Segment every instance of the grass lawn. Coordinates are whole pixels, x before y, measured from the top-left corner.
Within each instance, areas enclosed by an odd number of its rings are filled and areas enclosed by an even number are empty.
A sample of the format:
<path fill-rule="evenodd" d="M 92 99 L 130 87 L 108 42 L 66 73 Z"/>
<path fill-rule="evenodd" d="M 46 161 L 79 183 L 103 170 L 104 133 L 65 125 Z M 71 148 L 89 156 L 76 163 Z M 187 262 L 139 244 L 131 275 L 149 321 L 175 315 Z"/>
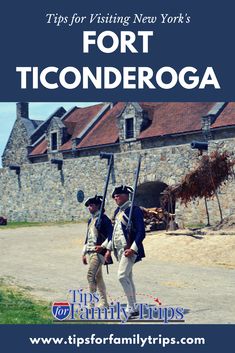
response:
<path fill-rule="evenodd" d="M 49 303 L 40 302 L 32 299 L 25 292 L 18 289 L 13 288 L 6 286 L 0 282 L 0 324 L 48 324 L 53 323 L 53 318 L 51 312 L 51 307 Z"/>
<path fill-rule="evenodd" d="M 6 229 L 14 229 L 22 227 L 26 227 L 45 226 L 49 226 L 62 225 L 80 223 L 87 222 L 87 220 L 83 220 L 83 219 L 79 221 L 66 221 L 48 222 L 7 222 L 9 223 L 5 226 L 0 226 L 0 231 Z"/>

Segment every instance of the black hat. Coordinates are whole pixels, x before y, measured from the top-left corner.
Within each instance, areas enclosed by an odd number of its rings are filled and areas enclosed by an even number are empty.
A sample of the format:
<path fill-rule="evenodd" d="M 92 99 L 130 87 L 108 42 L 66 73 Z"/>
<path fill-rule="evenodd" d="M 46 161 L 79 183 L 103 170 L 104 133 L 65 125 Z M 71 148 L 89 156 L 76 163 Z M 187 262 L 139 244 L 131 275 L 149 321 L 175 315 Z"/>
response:
<path fill-rule="evenodd" d="M 102 203 L 103 196 L 100 196 L 96 194 L 94 197 L 92 197 L 88 198 L 85 202 L 85 206 L 88 207 L 90 204 L 101 205 Z"/>
<path fill-rule="evenodd" d="M 132 187 L 124 185 L 122 185 L 120 186 L 115 188 L 112 194 L 112 198 L 114 198 L 114 195 L 121 194 L 131 194 L 133 191 Z"/>

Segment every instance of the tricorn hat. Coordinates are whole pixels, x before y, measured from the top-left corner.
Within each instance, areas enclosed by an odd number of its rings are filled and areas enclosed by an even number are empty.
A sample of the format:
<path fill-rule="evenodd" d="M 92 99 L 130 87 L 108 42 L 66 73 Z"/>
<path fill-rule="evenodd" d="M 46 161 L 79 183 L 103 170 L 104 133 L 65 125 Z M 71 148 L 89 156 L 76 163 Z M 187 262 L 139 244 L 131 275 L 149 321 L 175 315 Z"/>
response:
<path fill-rule="evenodd" d="M 113 192 L 112 194 L 112 198 L 114 198 L 115 195 L 120 194 L 129 194 L 133 193 L 133 188 L 129 186 L 123 185 L 116 187 Z"/>
<path fill-rule="evenodd" d="M 85 206 L 88 207 L 90 204 L 101 205 L 102 203 L 103 196 L 100 196 L 96 194 L 94 197 L 92 197 L 88 198 L 85 202 Z"/>

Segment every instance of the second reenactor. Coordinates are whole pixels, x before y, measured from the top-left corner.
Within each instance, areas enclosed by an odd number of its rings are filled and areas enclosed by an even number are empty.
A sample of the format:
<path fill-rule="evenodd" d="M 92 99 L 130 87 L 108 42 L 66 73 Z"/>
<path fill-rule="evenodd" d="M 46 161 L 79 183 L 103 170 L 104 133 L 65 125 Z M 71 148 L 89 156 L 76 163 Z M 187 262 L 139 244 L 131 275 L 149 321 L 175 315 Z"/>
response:
<path fill-rule="evenodd" d="M 145 237 L 145 229 L 142 210 L 138 206 L 134 206 L 131 218 L 131 230 L 129 233 L 127 227 L 131 206 L 131 201 L 129 200 L 129 196 L 133 191 L 132 187 L 122 185 L 114 189 L 112 196 L 118 207 L 114 214 L 115 222 L 113 231 L 112 240 L 108 242 L 106 257 L 107 259 L 111 254 L 112 250 L 119 263 L 118 272 L 118 277 L 128 301 L 128 318 L 130 319 L 138 317 L 139 313 L 136 301 L 136 292 L 133 277 L 133 267 L 136 262 L 141 260 L 145 255 L 143 245 L 142 243 Z"/>

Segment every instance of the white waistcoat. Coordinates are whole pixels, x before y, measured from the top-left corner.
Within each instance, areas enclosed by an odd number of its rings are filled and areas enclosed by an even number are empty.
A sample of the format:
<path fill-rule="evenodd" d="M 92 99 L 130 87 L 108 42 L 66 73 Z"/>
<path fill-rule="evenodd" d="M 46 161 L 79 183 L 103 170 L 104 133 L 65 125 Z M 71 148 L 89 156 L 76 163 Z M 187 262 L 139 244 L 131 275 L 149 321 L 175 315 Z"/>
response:
<path fill-rule="evenodd" d="M 117 249 L 118 250 L 124 248 L 127 244 L 122 228 L 122 224 L 124 212 L 120 210 L 116 216 L 115 221 L 113 233 L 113 239 L 112 237 L 113 243 L 113 249 Z"/>
<path fill-rule="evenodd" d="M 86 247 L 86 252 L 93 251 L 95 250 L 96 242 L 97 242 L 98 232 L 97 228 L 95 226 L 96 220 L 97 222 L 98 215 L 96 215 L 91 221 L 88 227 L 88 230 L 87 237 L 88 235 Z"/>

